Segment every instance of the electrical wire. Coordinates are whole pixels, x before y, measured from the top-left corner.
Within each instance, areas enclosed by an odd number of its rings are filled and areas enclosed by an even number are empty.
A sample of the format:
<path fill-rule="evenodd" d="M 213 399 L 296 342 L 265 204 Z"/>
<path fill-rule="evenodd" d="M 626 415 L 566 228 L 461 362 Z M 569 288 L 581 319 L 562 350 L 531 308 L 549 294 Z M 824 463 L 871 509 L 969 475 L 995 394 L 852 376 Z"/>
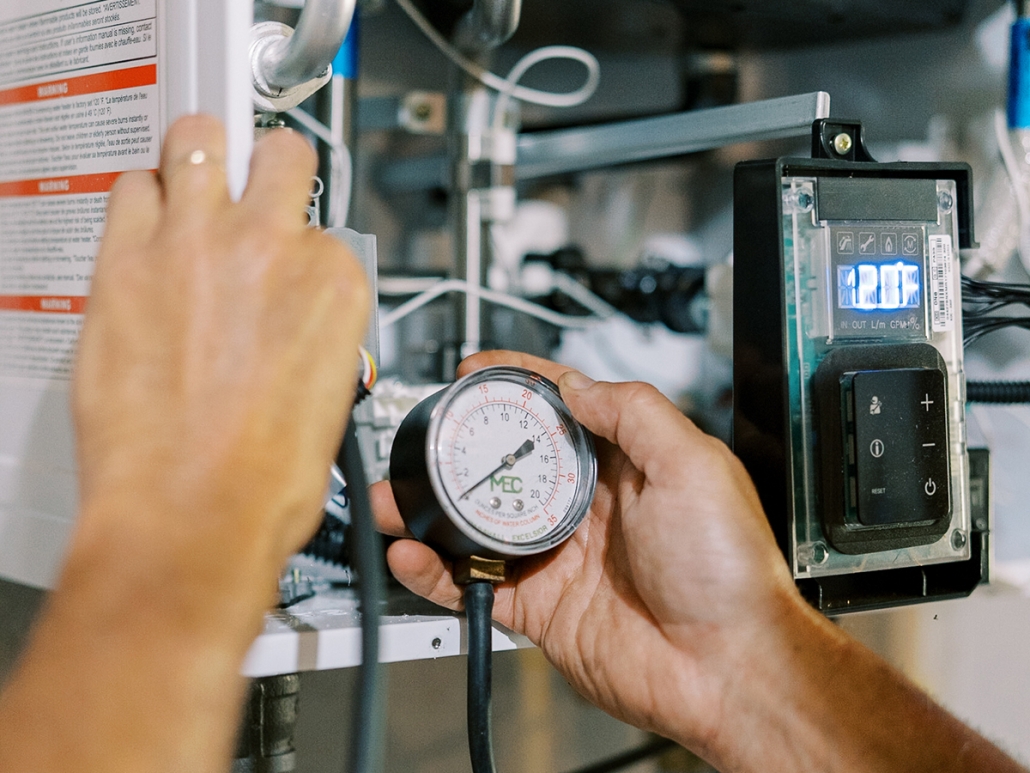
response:
<path fill-rule="evenodd" d="M 360 452 L 354 420 L 350 417 L 336 462 L 342 471 L 350 497 L 352 555 L 359 584 L 358 593 L 362 622 L 362 657 L 357 686 L 348 769 L 351 773 L 378 773 L 383 769 L 384 751 L 385 702 L 382 697 L 385 691 L 385 678 L 379 663 L 379 610 L 381 601 L 385 598 L 385 571 L 382 565 L 382 546 L 375 524 L 367 490 L 368 486 Z"/>
<path fill-rule="evenodd" d="M 400 305 L 380 319 L 380 330 L 384 330 L 439 297 L 452 292 L 462 292 L 479 297 L 483 300 L 524 313 L 561 328 L 586 329 L 604 320 L 598 316 L 577 316 L 558 313 L 539 305 L 511 295 L 481 287 L 462 280 L 439 280 L 435 285 Z"/>
<path fill-rule="evenodd" d="M 491 619 L 494 600 L 494 586 L 487 581 L 474 581 L 465 586 L 464 597 L 468 629 L 467 686 L 467 718 L 469 750 L 473 773 L 496 773 L 492 742 L 492 705 L 492 632 Z"/>
<path fill-rule="evenodd" d="M 443 37 L 418 10 L 410 0 L 396 0 L 401 9 L 434 45 L 451 61 L 485 86 L 511 98 L 539 105 L 560 108 L 574 107 L 588 100 L 595 93 L 600 77 L 600 65 L 593 55 L 583 50 L 569 47 L 549 47 L 563 49 L 560 58 L 569 58 L 581 62 L 587 69 L 587 78 L 580 88 L 568 93 L 557 93 L 538 90 L 517 85 L 525 71 L 542 59 L 523 66 L 523 72 L 517 74 L 514 68 L 507 78 L 503 78 L 467 58 Z M 571 55 L 570 50 L 575 50 L 577 54 Z M 556 54 L 545 58 L 556 58 Z"/>
<path fill-rule="evenodd" d="M 286 114 L 328 146 L 332 161 L 332 189 L 333 197 L 330 202 L 330 208 L 327 226 L 335 228 L 345 227 L 349 213 L 353 180 L 353 163 L 351 154 L 345 143 L 336 141 L 329 128 L 299 107 L 288 110 Z"/>
<path fill-rule="evenodd" d="M 1030 329 L 1030 316 L 999 315 L 992 313 L 1014 306 L 1020 305 L 1030 308 L 1030 285 L 1020 284 L 982 281 L 962 276 L 963 334 L 964 345 L 968 345 L 995 331 L 1012 327 Z"/>
<path fill-rule="evenodd" d="M 1024 284 L 982 281 L 963 276 L 961 281 L 962 291 L 963 313 L 965 318 L 979 317 L 1008 306 L 1019 304 L 1030 307 L 1030 285 Z"/>
<path fill-rule="evenodd" d="M 359 345 L 359 355 L 362 365 L 362 371 L 361 382 L 366 390 L 371 391 L 378 379 L 378 369 L 375 360 L 368 351 L 364 347 Z"/>
<path fill-rule="evenodd" d="M 554 287 L 601 319 L 609 319 L 622 314 L 619 310 L 597 295 L 564 272 L 555 271 L 553 275 Z"/>
<path fill-rule="evenodd" d="M 530 52 L 518 60 L 505 79 L 505 85 L 499 92 L 499 96 L 495 105 L 492 124 L 495 131 L 503 127 L 505 114 L 522 78 L 529 69 L 545 61 L 557 59 L 565 59 L 579 62 L 587 69 L 588 77 L 580 91 L 587 95 L 575 104 L 579 104 L 589 98 L 596 91 L 600 76 L 600 68 L 598 60 L 593 55 L 581 48 L 569 46 L 544 46 Z"/>
<path fill-rule="evenodd" d="M 969 345 L 987 335 L 1002 329 L 1011 328 L 1018 328 L 1030 330 L 1030 317 L 1012 317 L 998 316 L 996 317 L 975 318 L 963 321 L 964 331 L 964 345 Z"/>
<path fill-rule="evenodd" d="M 1014 152 L 1008 129 L 1005 113 L 1000 109 L 995 111 L 994 118 L 995 134 L 1004 167 L 1012 185 L 1016 205 L 1019 228 L 1019 254 L 1024 267 L 1030 273 L 1030 195 L 1027 190 L 1027 183 L 1021 170 L 1026 167 L 1025 163 L 1021 165 Z"/>

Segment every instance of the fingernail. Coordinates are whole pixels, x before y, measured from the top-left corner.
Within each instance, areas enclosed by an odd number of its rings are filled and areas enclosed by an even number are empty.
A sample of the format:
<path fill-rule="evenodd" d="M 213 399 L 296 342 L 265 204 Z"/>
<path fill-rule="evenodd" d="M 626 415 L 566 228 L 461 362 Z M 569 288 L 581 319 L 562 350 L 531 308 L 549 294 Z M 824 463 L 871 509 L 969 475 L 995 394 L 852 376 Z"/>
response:
<path fill-rule="evenodd" d="M 581 372 L 573 370 L 567 372 L 560 377 L 559 384 L 561 387 L 570 389 L 574 391 L 579 391 L 587 389 L 592 386 L 595 382 Z"/>

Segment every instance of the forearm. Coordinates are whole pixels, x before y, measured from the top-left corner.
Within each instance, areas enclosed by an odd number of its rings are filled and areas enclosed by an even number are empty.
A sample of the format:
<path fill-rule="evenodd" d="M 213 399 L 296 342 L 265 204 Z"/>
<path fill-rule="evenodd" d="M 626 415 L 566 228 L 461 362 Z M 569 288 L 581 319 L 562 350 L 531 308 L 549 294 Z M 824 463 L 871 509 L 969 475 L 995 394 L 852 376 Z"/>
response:
<path fill-rule="evenodd" d="M 727 701 L 723 735 L 720 741 L 721 770 L 730 771 L 895 771 L 937 773 L 975 771 L 1026 771 L 989 742 L 944 710 L 888 664 L 802 603 L 785 603 L 782 634 L 771 649 L 755 650 L 741 665 L 740 677 Z"/>
<path fill-rule="evenodd" d="M 74 541 L 58 586 L 45 608 L 23 660 L 0 700 L 0 770 L 48 773 L 150 773 L 154 771 L 224 771 L 228 764 L 245 684 L 238 674 L 241 660 L 260 626 L 263 610 L 272 597 L 276 570 L 270 552 L 239 535 L 235 544 L 213 533 L 206 542 L 181 539 L 152 527 L 145 514 L 105 519 L 111 527 L 81 529 Z M 231 561 L 227 552 L 269 555 L 269 560 Z"/>

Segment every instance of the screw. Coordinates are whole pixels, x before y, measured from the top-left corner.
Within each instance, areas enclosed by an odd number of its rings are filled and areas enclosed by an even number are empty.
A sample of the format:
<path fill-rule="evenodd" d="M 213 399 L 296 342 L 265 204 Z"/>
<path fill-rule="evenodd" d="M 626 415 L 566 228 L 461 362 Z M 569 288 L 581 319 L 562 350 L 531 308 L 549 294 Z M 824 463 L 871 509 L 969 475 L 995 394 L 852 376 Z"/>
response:
<path fill-rule="evenodd" d="M 959 550 L 965 546 L 966 542 L 966 536 L 964 532 L 960 530 L 956 530 L 952 532 L 951 543 L 955 550 Z"/>
<path fill-rule="evenodd" d="M 524 502 L 520 499 L 514 500 L 512 505 L 514 510 L 518 512 L 522 511 L 524 507 Z"/>
<path fill-rule="evenodd" d="M 432 106 L 426 102 L 421 102 L 415 106 L 412 112 L 414 118 L 421 122 L 427 121 L 432 115 Z"/>
<path fill-rule="evenodd" d="M 489 502 L 491 508 L 496 509 L 500 508 L 501 504 L 500 498 L 494 496 Z"/>
<path fill-rule="evenodd" d="M 439 650 L 442 645 L 442 640 L 439 638 L 434 638 L 431 643 L 432 648 L 435 650 Z"/>
<path fill-rule="evenodd" d="M 977 529 L 983 531 L 987 529 L 987 523 L 986 519 L 982 518 L 976 518 L 975 524 Z"/>
<path fill-rule="evenodd" d="M 829 552 L 825 544 L 820 542 L 816 542 L 809 545 L 804 545 L 799 547 L 798 554 L 799 563 L 808 566 L 820 565 L 826 562 L 829 556 Z"/>
<path fill-rule="evenodd" d="M 805 212 L 811 211 L 814 204 L 814 198 L 808 191 L 798 191 L 796 198 L 796 202 L 800 211 Z"/>
<path fill-rule="evenodd" d="M 947 213 L 951 211 L 954 204 L 954 200 L 951 194 L 943 190 L 938 192 L 938 205 L 941 212 Z"/>
<path fill-rule="evenodd" d="M 851 149 L 853 145 L 852 137 L 847 132 L 841 132 L 833 138 L 833 147 L 836 152 L 841 155 L 847 154 Z"/>

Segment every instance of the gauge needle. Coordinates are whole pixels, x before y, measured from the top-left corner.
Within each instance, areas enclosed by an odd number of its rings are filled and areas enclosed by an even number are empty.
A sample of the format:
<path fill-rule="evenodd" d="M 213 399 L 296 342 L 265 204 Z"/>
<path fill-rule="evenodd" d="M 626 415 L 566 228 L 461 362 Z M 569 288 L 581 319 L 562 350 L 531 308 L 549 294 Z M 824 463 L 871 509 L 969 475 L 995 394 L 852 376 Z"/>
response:
<path fill-rule="evenodd" d="M 530 454 L 534 450 L 535 445 L 532 439 L 527 439 L 514 453 L 504 456 L 500 465 L 468 489 L 459 499 L 465 499 L 478 487 L 490 479 L 499 472 L 506 469 L 511 469 L 515 464 L 519 460 Z"/>

